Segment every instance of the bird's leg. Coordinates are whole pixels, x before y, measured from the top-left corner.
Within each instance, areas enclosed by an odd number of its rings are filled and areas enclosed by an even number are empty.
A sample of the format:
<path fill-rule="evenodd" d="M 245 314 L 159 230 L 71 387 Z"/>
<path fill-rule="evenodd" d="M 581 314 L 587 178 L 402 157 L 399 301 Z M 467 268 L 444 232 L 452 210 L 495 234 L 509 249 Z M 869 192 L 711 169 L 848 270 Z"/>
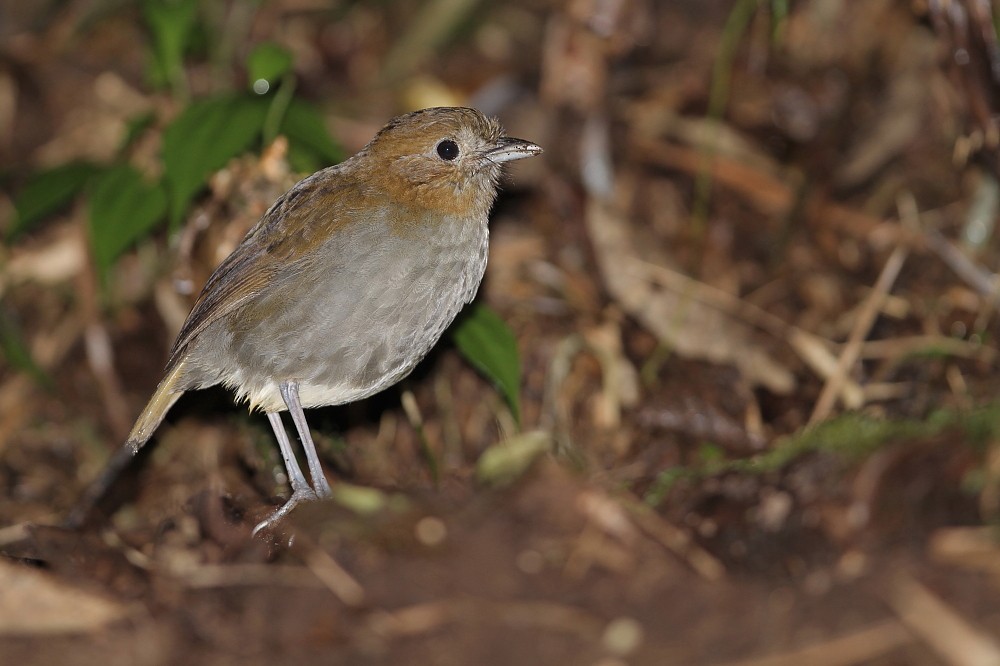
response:
<path fill-rule="evenodd" d="M 293 494 L 311 490 L 299 466 L 280 415 L 278 412 L 269 412 L 267 416 L 277 439 Z"/>
<path fill-rule="evenodd" d="M 299 502 L 316 499 L 316 494 L 308 484 L 299 466 L 279 412 L 268 412 L 267 416 L 277 439 L 292 490 L 292 494 L 286 503 L 265 520 L 256 525 L 252 533 L 256 535 L 259 531 L 276 523 L 291 511 Z"/>
<path fill-rule="evenodd" d="M 287 381 L 279 384 L 279 389 L 283 399 L 291 415 L 297 431 L 306 456 L 315 494 L 320 498 L 327 498 L 332 496 L 332 491 L 321 466 L 299 398 L 298 389 L 298 383 L 294 381 Z"/>

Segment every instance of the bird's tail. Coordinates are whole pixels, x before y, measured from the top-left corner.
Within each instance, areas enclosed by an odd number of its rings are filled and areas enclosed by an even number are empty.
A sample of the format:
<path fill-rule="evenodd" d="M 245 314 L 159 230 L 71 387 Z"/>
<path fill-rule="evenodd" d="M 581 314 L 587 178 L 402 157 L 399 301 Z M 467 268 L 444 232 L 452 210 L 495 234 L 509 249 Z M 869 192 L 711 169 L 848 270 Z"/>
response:
<path fill-rule="evenodd" d="M 168 411 L 185 391 L 178 386 L 182 377 L 185 362 L 181 361 L 175 365 L 161 381 L 153 395 L 136 421 L 129 435 L 125 446 L 134 454 L 147 442 L 166 415 Z"/>

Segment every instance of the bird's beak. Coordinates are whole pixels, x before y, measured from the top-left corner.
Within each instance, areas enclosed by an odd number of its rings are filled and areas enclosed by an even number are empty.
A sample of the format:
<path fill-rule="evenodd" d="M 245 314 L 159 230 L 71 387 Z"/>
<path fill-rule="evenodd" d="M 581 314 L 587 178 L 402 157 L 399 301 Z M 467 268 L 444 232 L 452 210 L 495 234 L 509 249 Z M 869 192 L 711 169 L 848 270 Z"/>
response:
<path fill-rule="evenodd" d="M 543 153 L 542 148 L 536 144 L 522 139 L 510 137 L 503 137 L 498 140 L 496 146 L 486 151 L 485 156 L 494 163 L 499 163 L 531 157 Z"/>

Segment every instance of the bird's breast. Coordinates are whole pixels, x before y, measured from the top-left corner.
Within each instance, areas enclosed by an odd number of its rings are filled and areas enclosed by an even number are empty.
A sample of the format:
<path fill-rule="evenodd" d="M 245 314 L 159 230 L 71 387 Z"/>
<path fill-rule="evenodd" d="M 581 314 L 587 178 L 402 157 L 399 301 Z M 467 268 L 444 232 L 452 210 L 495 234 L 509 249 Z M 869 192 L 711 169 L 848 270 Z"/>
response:
<path fill-rule="evenodd" d="M 393 233 L 391 221 L 377 219 L 357 224 L 328 240 L 296 271 L 280 277 L 252 302 L 226 320 L 226 358 L 232 374 L 238 374 L 250 400 L 266 408 L 276 397 L 274 388 L 279 381 L 298 380 L 303 406 L 340 404 L 366 397 L 400 380 L 427 354 L 464 305 L 475 296 L 485 270 L 488 246 L 486 216 L 472 220 L 444 220 L 433 228 L 411 224 L 405 234 Z"/>

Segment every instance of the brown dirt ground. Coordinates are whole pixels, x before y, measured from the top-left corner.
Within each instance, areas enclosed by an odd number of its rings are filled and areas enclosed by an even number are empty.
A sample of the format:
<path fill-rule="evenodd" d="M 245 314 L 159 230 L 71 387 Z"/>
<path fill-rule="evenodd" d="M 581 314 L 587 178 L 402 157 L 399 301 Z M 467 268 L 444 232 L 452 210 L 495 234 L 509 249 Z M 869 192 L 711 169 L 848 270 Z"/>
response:
<path fill-rule="evenodd" d="M 935 3 L 802 1 L 782 16 L 780 2 L 321 3 L 277 0 L 243 16 L 240 4 L 207 3 L 244 28 L 246 44 L 275 39 L 295 53 L 299 94 L 321 106 L 336 139 L 353 151 L 396 111 L 457 100 L 499 114 L 512 134 L 536 140 L 547 153 L 512 170 L 493 215 L 490 269 L 480 297 L 513 328 L 522 354 L 522 427 L 492 387 L 445 341 L 402 386 L 360 404 L 308 413 L 338 499 L 299 507 L 278 532 L 256 540 L 248 532 L 286 493 L 267 423 L 215 389 L 186 396 L 82 529 L 59 526 L 112 454 L 155 384 L 168 346 L 193 297 L 176 289 L 183 278 L 198 285 L 293 176 L 280 175 L 281 149 L 240 157 L 216 175 L 181 232 L 191 251 L 160 232 L 123 257 L 102 293 L 86 255 L 84 208 L 75 205 L 3 248 L 0 313 L 4 331 L 16 330 L 49 384 L 6 362 L 0 371 L 0 664 L 324 663 L 329 664 L 1000 664 L 1000 554 L 994 532 L 1000 513 L 994 275 L 1000 256 L 990 231 L 998 213 L 997 50 L 982 3 L 954 1 L 939 15 Z M 130 117 L 144 110 L 169 118 L 177 103 L 146 85 L 143 67 L 150 46 L 137 9 L 96 2 L 0 4 L 0 230 L 7 228 L 27 171 L 77 158 L 110 159 Z M 132 148 L 131 163 L 155 170 L 161 129 L 155 123 Z M 186 72 L 196 96 L 218 87 L 218 74 L 195 53 Z M 511 473 L 482 476 L 483 455 L 502 457 Z M 399 405 L 411 393 L 419 419 Z M 426 21 L 431 6 L 455 11 Z"/>

